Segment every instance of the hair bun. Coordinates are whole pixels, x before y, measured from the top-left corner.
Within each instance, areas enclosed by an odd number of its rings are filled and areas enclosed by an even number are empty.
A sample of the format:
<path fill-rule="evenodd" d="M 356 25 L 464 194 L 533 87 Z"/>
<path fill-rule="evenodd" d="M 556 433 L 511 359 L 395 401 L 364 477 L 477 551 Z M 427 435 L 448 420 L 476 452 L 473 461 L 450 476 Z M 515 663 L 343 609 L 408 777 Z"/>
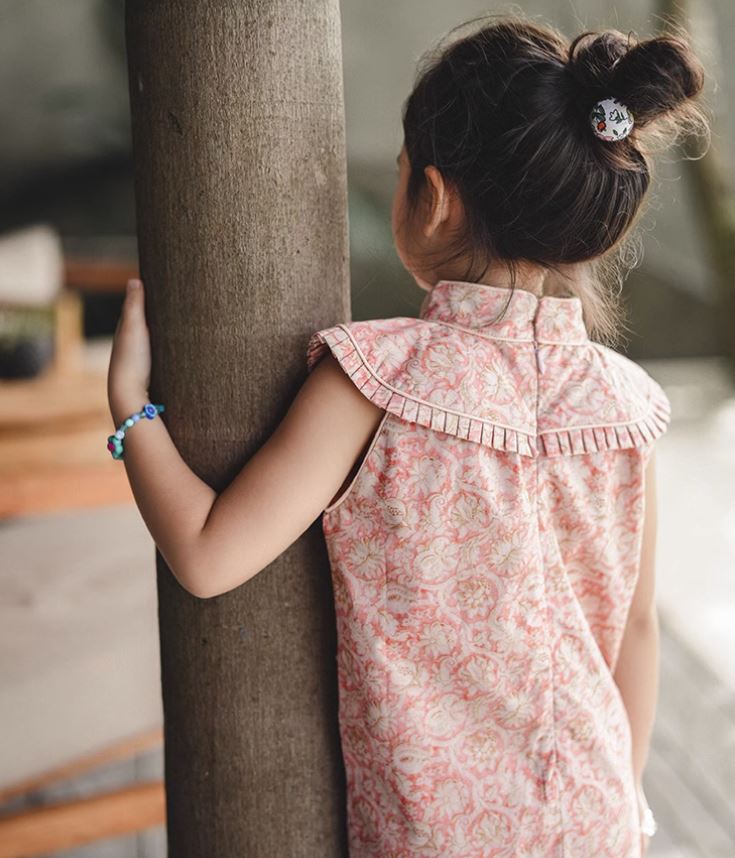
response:
<path fill-rule="evenodd" d="M 574 83 L 575 97 L 580 99 L 582 112 L 588 110 L 594 102 L 607 97 L 614 97 L 626 105 L 633 114 L 636 128 L 641 128 L 656 118 L 669 114 L 675 116 L 678 112 L 686 119 L 687 109 L 684 105 L 702 91 L 704 80 L 704 71 L 700 62 L 685 40 L 675 35 L 664 35 L 640 41 L 632 34 L 626 35 L 616 30 L 587 31 L 579 35 L 571 42 L 568 53 L 567 69 Z"/>
<path fill-rule="evenodd" d="M 606 30 L 604 31 L 588 31 L 578 35 L 569 45 L 567 68 L 582 98 L 588 101 L 595 101 L 615 94 L 610 91 L 613 68 L 630 47 L 628 37 L 616 30 Z"/>
<path fill-rule="evenodd" d="M 688 100 L 694 98 L 702 91 L 704 83 L 704 71 L 701 64 L 685 41 L 673 36 L 661 36 L 644 41 L 634 46 L 620 59 L 613 72 L 612 85 L 616 91 L 632 112 L 638 125 L 642 126 L 661 115 L 675 111 Z"/>

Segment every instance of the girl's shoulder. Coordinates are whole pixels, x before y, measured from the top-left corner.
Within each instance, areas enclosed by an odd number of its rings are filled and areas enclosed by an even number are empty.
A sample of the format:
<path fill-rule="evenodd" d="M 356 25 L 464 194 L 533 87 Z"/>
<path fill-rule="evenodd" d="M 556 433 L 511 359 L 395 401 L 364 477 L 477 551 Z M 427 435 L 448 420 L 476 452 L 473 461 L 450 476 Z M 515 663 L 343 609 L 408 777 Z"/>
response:
<path fill-rule="evenodd" d="M 328 349 L 359 390 L 375 404 L 405 420 L 478 443 L 531 456 L 565 454 L 634 447 L 650 448 L 651 443 L 666 431 L 671 416 L 670 401 L 660 384 L 639 364 L 611 348 L 591 341 L 583 345 L 542 345 L 538 364 L 531 344 L 494 337 L 456 325 L 411 317 L 394 317 L 339 323 L 312 333 L 305 353 L 309 372 Z"/>
<path fill-rule="evenodd" d="M 338 359 L 348 359 L 353 363 L 364 357 L 373 368 L 378 364 L 385 370 L 396 370 L 404 357 L 417 354 L 440 340 L 447 341 L 448 333 L 435 324 L 415 317 L 393 317 L 341 323 L 316 331 L 311 335 L 307 349 L 307 370 L 311 370 L 328 347 Z M 354 352 L 354 358 L 348 358 Z"/>

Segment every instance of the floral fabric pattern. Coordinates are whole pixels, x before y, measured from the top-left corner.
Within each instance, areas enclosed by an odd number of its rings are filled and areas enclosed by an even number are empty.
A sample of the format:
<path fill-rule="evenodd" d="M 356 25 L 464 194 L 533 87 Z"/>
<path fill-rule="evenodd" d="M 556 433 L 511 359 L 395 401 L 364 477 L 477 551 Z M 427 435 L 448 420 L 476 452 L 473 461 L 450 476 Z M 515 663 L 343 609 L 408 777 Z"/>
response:
<path fill-rule="evenodd" d="M 661 387 L 636 363 L 586 337 L 581 301 L 444 279 L 427 294 L 418 319 L 402 317 L 341 324 L 313 333 L 306 354 L 310 370 L 328 348 L 361 391 L 386 411 L 351 485 L 323 512 L 322 523 L 329 555 L 337 615 L 340 736 L 346 771 L 350 858 L 590 858 L 640 858 L 640 840 L 628 716 L 613 676 L 638 571 L 642 533 L 645 465 L 654 442 L 667 428 L 671 407 Z"/>

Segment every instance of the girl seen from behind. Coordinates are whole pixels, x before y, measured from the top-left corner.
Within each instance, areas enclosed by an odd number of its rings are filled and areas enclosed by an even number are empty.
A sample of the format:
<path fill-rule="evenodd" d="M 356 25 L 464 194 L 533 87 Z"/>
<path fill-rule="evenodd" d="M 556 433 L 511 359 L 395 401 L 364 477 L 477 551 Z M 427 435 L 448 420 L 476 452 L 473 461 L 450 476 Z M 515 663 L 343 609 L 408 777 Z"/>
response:
<path fill-rule="evenodd" d="M 584 33 L 571 41 L 549 26 L 503 15 L 441 45 L 421 68 L 405 106 L 391 223 L 398 256 L 425 294 L 419 316 L 337 323 L 312 333 L 306 348 L 307 379 L 276 431 L 219 495 L 184 465 L 161 418 L 110 441 L 112 452 L 122 455 L 140 513 L 174 576 L 194 596 L 211 599 L 243 584 L 271 563 L 320 516 L 328 547 L 337 619 L 341 743 L 346 772 L 349 843 L 351 858 L 512 856 L 516 858 L 640 858 L 655 827 L 641 786 L 657 699 L 658 637 L 654 595 L 656 512 L 654 447 L 670 421 L 670 404 L 661 386 L 638 365 L 615 349 L 622 315 L 618 301 L 621 254 L 651 183 L 651 151 L 686 130 L 707 130 L 695 100 L 703 85 L 702 67 L 683 37 L 675 34 L 644 40 L 612 30 Z M 107 387 L 116 427 L 146 402 L 151 362 L 141 283 L 130 288 L 114 343 Z"/>

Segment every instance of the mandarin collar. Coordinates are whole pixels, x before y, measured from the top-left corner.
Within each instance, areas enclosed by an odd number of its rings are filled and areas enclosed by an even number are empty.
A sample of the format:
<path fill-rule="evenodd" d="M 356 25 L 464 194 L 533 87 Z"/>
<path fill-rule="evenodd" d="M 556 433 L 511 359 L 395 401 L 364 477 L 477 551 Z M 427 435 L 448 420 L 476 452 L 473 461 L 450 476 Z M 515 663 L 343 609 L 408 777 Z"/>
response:
<path fill-rule="evenodd" d="M 546 295 L 539 297 L 525 289 L 501 287 L 465 281 L 444 279 L 437 282 L 427 293 L 421 305 L 419 318 L 431 321 L 444 322 L 477 331 L 485 335 L 503 339 L 522 341 L 573 344 L 585 344 L 590 341 L 584 321 L 581 298 L 575 296 L 565 297 Z"/>

